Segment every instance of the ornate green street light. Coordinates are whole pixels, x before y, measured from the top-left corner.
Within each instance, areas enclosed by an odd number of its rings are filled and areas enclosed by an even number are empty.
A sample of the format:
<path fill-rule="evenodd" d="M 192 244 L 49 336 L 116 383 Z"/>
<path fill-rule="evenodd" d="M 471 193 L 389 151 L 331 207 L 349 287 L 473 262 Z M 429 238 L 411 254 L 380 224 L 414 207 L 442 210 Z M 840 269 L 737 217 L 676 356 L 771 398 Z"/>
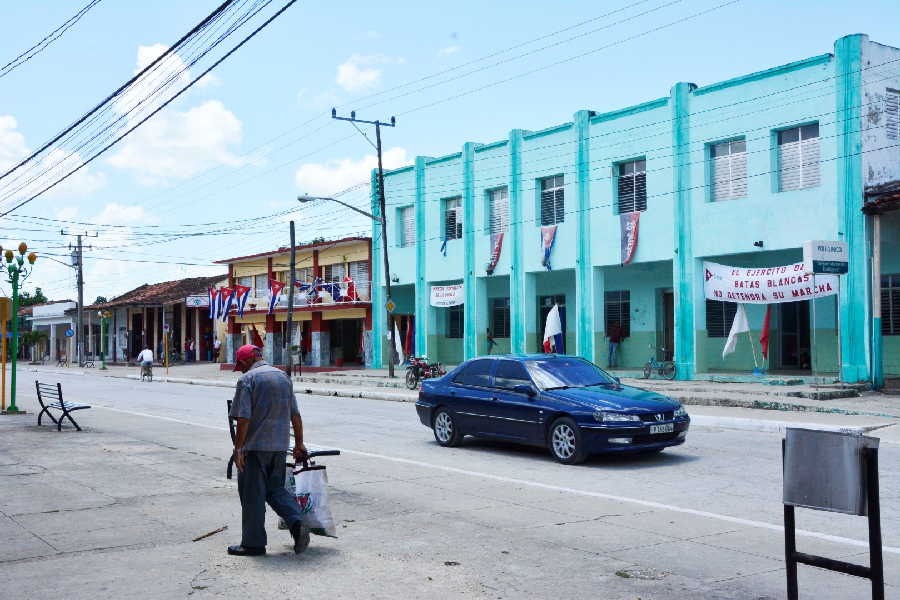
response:
<path fill-rule="evenodd" d="M 23 242 L 18 245 L 18 256 L 13 250 L 7 249 L 3 254 L 5 259 L 8 280 L 12 287 L 12 322 L 11 353 L 12 357 L 11 364 L 11 376 L 10 405 L 4 414 L 15 414 L 24 413 L 16 405 L 16 374 L 18 343 L 18 314 L 19 288 L 24 281 L 31 274 L 37 255 L 33 252 L 27 254 L 27 244 Z M 0 246 L 0 251 L 4 250 Z"/>

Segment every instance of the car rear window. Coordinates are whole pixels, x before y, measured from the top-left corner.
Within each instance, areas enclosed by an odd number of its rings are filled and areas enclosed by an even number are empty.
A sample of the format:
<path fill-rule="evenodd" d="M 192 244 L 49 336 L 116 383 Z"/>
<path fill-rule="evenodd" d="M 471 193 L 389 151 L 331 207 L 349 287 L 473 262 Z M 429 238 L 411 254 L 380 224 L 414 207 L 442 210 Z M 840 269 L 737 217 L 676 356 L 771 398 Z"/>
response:
<path fill-rule="evenodd" d="M 509 360 L 502 360 L 498 363 L 494 381 L 494 387 L 506 389 L 511 389 L 517 385 L 532 385 L 531 380 L 525 368 L 520 362 Z"/>
<path fill-rule="evenodd" d="M 481 386 L 490 386 L 491 382 L 491 372 L 493 364 L 493 360 L 476 360 L 464 366 L 454 379 L 455 383 L 464 385 Z"/>

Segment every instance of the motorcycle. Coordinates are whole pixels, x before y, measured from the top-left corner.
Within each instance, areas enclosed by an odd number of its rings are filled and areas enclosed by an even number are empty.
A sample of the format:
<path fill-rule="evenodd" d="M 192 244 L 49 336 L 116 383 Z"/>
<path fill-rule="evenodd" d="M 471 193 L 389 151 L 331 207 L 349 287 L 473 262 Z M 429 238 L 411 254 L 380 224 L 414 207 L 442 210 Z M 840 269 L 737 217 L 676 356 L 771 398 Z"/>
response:
<path fill-rule="evenodd" d="M 447 373 L 440 363 L 428 363 L 427 357 L 422 357 L 410 357 L 410 364 L 407 369 L 405 381 L 408 389 L 413 390 L 417 389 L 420 380 L 441 376 Z"/>

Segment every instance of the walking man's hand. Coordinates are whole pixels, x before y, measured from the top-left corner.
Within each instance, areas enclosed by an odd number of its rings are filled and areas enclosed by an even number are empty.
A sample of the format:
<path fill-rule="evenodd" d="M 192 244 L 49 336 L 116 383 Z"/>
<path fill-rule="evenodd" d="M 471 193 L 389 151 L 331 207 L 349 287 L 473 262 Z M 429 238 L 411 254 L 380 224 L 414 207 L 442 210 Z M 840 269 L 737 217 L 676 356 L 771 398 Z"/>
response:
<path fill-rule="evenodd" d="M 235 448 L 234 453 L 234 463 L 237 468 L 239 472 L 243 472 L 245 465 L 245 457 L 244 453 L 237 448 Z"/>
<path fill-rule="evenodd" d="M 293 457 L 296 462 L 301 462 L 308 457 L 308 452 L 304 444 L 301 443 L 293 448 Z"/>

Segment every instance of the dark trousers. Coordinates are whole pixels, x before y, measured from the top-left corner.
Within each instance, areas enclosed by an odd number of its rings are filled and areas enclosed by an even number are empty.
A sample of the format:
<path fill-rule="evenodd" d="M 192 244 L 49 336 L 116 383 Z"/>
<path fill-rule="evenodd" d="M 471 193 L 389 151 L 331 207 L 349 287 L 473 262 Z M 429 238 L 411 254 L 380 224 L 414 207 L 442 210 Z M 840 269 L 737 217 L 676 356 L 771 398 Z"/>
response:
<path fill-rule="evenodd" d="M 242 547 L 263 548 L 268 543 L 265 528 L 265 504 L 268 503 L 272 508 L 287 524 L 290 529 L 296 522 L 301 520 L 301 513 L 296 501 L 285 488 L 286 456 L 285 451 L 277 452 L 251 451 L 246 453 L 244 470 L 238 474 L 238 489 L 242 507 Z"/>

